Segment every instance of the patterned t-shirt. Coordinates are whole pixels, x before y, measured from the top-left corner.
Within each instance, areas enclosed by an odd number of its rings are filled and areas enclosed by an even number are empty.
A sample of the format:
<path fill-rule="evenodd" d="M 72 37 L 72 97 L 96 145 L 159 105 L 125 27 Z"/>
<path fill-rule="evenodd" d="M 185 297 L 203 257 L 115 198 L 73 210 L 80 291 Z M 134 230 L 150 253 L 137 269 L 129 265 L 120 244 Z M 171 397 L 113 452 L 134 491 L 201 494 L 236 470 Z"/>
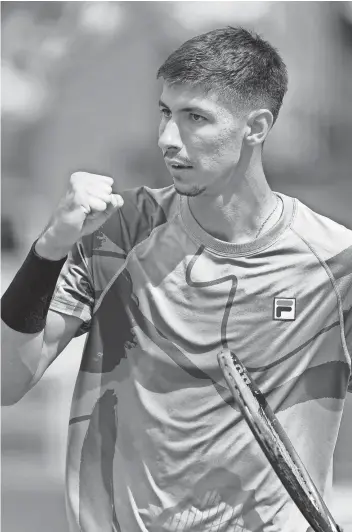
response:
<path fill-rule="evenodd" d="M 94 234 L 83 238 L 71 252 L 63 270 L 50 308 L 83 319 L 81 333 L 88 332 L 73 398 L 69 430 L 67 462 L 67 496 L 69 520 L 72 532 L 305 532 L 308 527 L 273 471 L 232 398 L 217 363 L 217 354 L 225 344 L 240 358 L 266 396 L 319 490 L 325 492 L 350 376 L 352 325 L 352 231 L 314 212 L 299 201 L 282 194 L 283 214 L 274 227 L 251 243 L 237 245 L 221 241 L 207 234 L 192 217 L 187 198 L 178 196 L 173 186 L 158 190 L 143 187 L 123 193 L 125 204 Z"/>

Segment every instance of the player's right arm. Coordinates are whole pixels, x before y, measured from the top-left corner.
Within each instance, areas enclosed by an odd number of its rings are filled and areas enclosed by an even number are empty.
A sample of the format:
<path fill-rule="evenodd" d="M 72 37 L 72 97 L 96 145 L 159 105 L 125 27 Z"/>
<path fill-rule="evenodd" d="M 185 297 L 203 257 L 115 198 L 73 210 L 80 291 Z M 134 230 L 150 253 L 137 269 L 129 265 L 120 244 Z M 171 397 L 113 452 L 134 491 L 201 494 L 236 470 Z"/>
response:
<path fill-rule="evenodd" d="M 2 321 L 1 325 L 2 345 L 1 368 L 1 405 L 6 406 L 16 404 L 38 381 L 52 362 L 63 350 L 74 336 L 82 323 L 78 317 L 61 314 L 50 310 L 49 309 L 44 330 L 33 334 L 23 333 L 13 330 Z"/>
<path fill-rule="evenodd" d="M 123 202 L 121 196 L 112 193 L 113 178 L 82 172 L 77 172 L 71 176 L 67 192 L 63 197 L 45 229 L 2 298 L 1 318 L 2 340 L 1 374 L 2 380 L 2 405 L 8 405 L 16 403 L 40 378 L 50 364 L 74 337 L 82 322 L 78 317 L 62 314 L 48 309 L 59 274 L 68 254 L 76 243 L 84 236 L 95 232 Z"/>

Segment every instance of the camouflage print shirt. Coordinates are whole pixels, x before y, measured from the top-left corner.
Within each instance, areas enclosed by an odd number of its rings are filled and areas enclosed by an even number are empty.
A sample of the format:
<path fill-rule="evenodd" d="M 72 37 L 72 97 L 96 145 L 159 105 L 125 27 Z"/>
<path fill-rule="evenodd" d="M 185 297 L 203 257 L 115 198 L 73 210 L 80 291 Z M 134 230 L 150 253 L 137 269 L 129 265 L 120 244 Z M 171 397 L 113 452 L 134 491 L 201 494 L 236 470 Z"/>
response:
<path fill-rule="evenodd" d="M 144 187 L 124 192 L 124 205 L 94 234 L 83 238 L 72 251 L 62 271 L 50 309 L 82 318 L 80 333 L 88 332 L 72 403 L 67 456 L 67 494 L 69 519 L 72 532 L 305 532 L 308 525 L 300 515 L 252 435 L 229 392 L 217 362 L 217 354 L 225 344 L 238 355 L 264 393 L 321 493 L 325 491 L 350 376 L 352 325 L 352 231 L 316 213 L 297 200 L 279 193 L 284 212 L 276 225 L 253 242 L 239 245 L 223 242 L 206 233 L 193 218 L 186 197 L 180 197 L 172 186 L 157 191 Z"/>

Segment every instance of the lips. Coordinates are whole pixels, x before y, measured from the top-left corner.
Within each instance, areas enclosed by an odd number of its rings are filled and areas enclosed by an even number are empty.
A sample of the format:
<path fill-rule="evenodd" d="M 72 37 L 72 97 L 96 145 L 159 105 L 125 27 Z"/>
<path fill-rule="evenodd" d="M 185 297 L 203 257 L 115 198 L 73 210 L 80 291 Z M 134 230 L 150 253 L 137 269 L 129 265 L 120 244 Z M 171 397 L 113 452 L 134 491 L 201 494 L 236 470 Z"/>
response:
<path fill-rule="evenodd" d="M 167 161 L 167 164 L 173 168 L 176 169 L 186 169 L 193 168 L 191 167 L 193 166 L 189 165 L 175 161 Z"/>
<path fill-rule="evenodd" d="M 190 166 L 175 164 L 170 165 L 173 167 L 171 168 L 178 169 L 188 169 L 193 167 Z"/>

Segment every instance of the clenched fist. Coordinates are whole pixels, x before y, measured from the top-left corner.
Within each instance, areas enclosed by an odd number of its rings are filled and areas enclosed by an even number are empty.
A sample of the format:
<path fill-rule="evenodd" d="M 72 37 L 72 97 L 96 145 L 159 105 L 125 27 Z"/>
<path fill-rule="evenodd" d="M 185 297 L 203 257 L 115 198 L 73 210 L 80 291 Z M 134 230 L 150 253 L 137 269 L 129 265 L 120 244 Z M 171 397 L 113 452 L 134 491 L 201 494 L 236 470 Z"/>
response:
<path fill-rule="evenodd" d="M 81 237 L 92 233 L 100 227 L 111 215 L 115 210 L 123 205 L 122 197 L 112 192 L 113 178 L 85 172 L 75 172 L 70 178 L 67 192 L 60 202 L 43 233 L 37 241 L 35 249 L 40 256 L 52 260 L 58 260 L 66 256 L 72 247 Z"/>

